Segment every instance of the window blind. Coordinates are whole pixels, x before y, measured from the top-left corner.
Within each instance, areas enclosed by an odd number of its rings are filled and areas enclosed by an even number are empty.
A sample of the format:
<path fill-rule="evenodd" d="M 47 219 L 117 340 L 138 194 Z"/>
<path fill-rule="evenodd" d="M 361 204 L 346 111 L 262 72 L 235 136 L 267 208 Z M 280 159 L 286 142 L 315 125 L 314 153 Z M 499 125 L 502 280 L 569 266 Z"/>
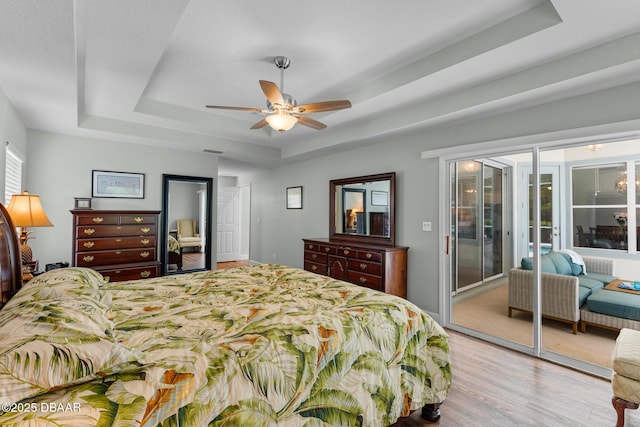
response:
<path fill-rule="evenodd" d="M 4 202 L 7 207 L 13 194 L 20 194 L 22 191 L 22 174 L 23 156 L 18 151 L 7 145 L 6 150 L 5 181 L 5 193 Z"/>

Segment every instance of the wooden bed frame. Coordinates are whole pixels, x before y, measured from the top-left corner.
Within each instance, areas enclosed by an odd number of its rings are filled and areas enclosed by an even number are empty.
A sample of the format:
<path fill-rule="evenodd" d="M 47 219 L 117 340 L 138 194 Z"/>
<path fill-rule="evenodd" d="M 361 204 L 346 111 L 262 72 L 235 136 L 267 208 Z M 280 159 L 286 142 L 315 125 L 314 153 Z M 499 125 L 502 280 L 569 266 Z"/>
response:
<path fill-rule="evenodd" d="M 178 271 L 182 271 L 183 264 L 182 257 L 182 252 L 178 253 L 169 251 L 168 254 L 168 264 L 174 264 L 178 267 L 177 268 Z"/>
<path fill-rule="evenodd" d="M 20 248 L 17 232 L 15 227 L 5 207 L 0 202 L 0 307 L 10 300 L 21 287 L 22 283 L 22 278 Z M 422 418 L 434 423 L 439 420 L 441 416 L 439 408 L 442 403 L 425 404 L 421 411 Z"/>
<path fill-rule="evenodd" d="M 4 305 L 20 289 L 22 282 L 22 278 L 20 248 L 16 229 L 5 207 L 0 203 L 0 307 Z"/>

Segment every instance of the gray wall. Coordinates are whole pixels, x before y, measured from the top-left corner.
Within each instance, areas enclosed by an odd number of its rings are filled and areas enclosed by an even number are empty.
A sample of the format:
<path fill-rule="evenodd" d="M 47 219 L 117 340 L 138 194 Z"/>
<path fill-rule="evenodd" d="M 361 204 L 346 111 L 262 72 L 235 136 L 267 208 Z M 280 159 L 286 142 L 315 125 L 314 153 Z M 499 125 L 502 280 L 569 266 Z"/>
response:
<path fill-rule="evenodd" d="M 4 201 L 5 176 L 6 154 L 5 146 L 8 142 L 21 153 L 26 156 L 27 146 L 27 130 L 23 123 L 18 116 L 14 108 L 7 98 L 3 91 L 0 88 L 0 163 L 1 167 L 0 180 L 0 202 Z M 28 165 L 24 165 L 24 171 L 28 170 Z M 23 173 L 23 185 L 25 179 Z"/>
<path fill-rule="evenodd" d="M 169 214 L 169 229 L 177 229 L 177 219 L 192 219 L 196 220 L 196 225 L 201 235 L 204 232 L 200 229 L 202 226 L 199 222 L 199 200 L 198 191 L 206 191 L 206 185 L 189 182 L 172 181 L 170 184 Z"/>
<path fill-rule="evenodd" d="M 328 237 L 329 181 L 333 179 L 395 171 L 397 175 L 396 190 L 396 245 L 409 246 L 408 273 L 408 299 L 431 313 L 439 313 L 440 280 L 438 268 L 438 255 L 443 246 L 437 231 L 439 227 L 438 214 L 443 207 L 438 206 L 440 180 L 449 181 L 447 176 L 439 177 L 437 159 L 421 159 L 421 153 L 426 150 L 562 131 L 632 121 L 640 119 L 640 82 L 502 114 L 453 126 L 437 126 L 428 131 L 337 154 L 300 162 L 250 176 L 239 177 L 239 184 L 250 184 L 252 189 L 251 246 L 251 259 L 260 262 L 275 262 L 299 267 L 303 266 L 302 238 Z M 285 210 L 285 188 L 303 185 L 303 210 Z M 422 221 L 432 221 L 434 232 L 421 232 Z M 473 147 L 459 147 L 462 153 L 471 151 Z"/>
<path fill-rule="evenodd" d="M 216 224 L 215 209 L 218 156 L 146 146 L 35 131 L 28 131 L 27 161 L 29 165 L 26 181 L 30 192 L 40 195 L 44 208 L 54 227 L 33 229 L 36 238 L 29 242 L 40 265 L 56 261 L 71 261 L 72 237 L 72 218 L 69 212 L 74 206 L 74 197 L 91 197 L 92 169 L 141 173 L 145 173 L 145 199 L 135 199 L 95 198 L 92 202 L 93 209 L 129 209 L 162 210 L 162 174 L 169 174 L 208 177 L 214 178 L 214 196 L 211 202 L 214 211 L 213 224 Z M 215 241 L 211 244 L 213 266 L 216 258 Z"/>

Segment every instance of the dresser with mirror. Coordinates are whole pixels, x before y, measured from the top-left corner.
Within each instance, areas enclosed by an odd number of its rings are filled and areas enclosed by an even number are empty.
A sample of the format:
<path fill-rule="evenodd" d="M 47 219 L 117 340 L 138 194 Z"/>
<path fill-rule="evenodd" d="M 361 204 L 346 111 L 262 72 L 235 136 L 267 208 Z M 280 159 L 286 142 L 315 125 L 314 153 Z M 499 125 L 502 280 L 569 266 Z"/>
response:
<path fill-rule="evenodd" d="M 407 247 L 395 245 L 395 172 L 332 180 L 330 186 L 329 238 L 304 238 L 304 269 L 338 279 L 406 298 L 407 290 Z"/>

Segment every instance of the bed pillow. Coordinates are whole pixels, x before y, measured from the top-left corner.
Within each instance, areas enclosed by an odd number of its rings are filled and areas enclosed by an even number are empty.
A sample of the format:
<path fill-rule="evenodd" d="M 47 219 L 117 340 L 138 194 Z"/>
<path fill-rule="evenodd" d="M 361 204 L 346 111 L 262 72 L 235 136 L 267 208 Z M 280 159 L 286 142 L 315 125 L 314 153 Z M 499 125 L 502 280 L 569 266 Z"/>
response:
<path fill-rule="evenodd" d="M 4 332 L 0 336 L 3 341 L 0 351 L 0 402 L 18 402 L 24 399 L 31 398 L 51 390 L 79 384 L 120 372 L 136 372 L 144 367 L 143 356 L 132 350 L 112 341 L 104 335 L 87 333 L 79 334 L 75 332 L 68 333 L 57 331 L 50 331 L 49 335 L 40 335 L 35 339 L 21 334 L 10 340 L 6 340 L 7 336 Z"/>
<path fill-rule="evenodd" d="M 95 288 L 102 286 L 106 281 L 104 277 L 98 272 L 90 268 L 78 267 L 67 267 L 69 268 L 54 269 L 37 276 L 29 282 L 29 286 L 40 284 L 50 285 L 53 283 L 63 282 L 80 284 Z"/>
<path fill-rule="evenodd" d="M 113 323 L 110 319 L 110 306 L 102 301 L 104 292 L 95 290 L 92 286 L 97 276 L 88 271 L 59 271 L 52 275 L 53 282 L 47 281 L 47 272 L 39 277 L 40 281 L 26 286 L 19 291 L 0 312 L 0 402 L 18 402 L 23 399 L 35 396 L 56 388 L 84 382 L 102 376 L 126 370 L 135 370 L 144 364 L 144 357 L 140 353 L 117 342 L 112 333 Z M 64 281 L 63 277 L 72 278 Z"/>

